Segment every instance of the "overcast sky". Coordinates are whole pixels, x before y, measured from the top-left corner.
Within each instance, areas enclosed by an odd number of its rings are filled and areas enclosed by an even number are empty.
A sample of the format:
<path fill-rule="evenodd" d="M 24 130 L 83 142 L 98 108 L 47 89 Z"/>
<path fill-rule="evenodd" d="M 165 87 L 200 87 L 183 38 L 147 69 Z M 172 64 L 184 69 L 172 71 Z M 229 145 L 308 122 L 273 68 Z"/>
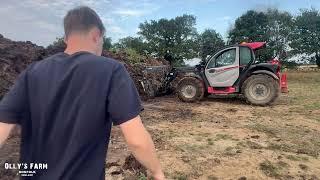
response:
<path fill-rule="evenodd" d="M 263 10 L 269 7 L 274 7 L 297 14 L 301 8 L 308 8 L 313 7 L 320 10 L 320 0 L 0 0 L 0 33 L 6 37 L 11 39 L 24 41 L 29 40 L 39 45 L 46 46 L 52 42 L 58 37 L 63 37 L 63 32 L 62 19 L 68 9 L 81 5 L 86 5 L 96 10 L 101 17 L 107 29 L 107 36 L 112 37 L 114 43 L 120 38 L 130 35 L 135 35 L 141 22 L 148 20 L 164 18 L 171 18 L 185 14 L 191 14 L 197 16 L 197 27 L 200 32 L 207 28 L 211 28 L 215 29 L 225 37 L 228 29 L 234 22 L 235 19 L 249 9 Z"/>

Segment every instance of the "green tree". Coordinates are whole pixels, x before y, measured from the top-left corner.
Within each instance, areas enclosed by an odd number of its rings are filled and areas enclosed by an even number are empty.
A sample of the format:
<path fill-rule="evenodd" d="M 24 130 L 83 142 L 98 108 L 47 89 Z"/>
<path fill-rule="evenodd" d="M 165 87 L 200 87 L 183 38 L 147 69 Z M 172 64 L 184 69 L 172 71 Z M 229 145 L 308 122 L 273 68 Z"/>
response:
<path fill-rule="evenodd" d="M 55 41 L 51 44 L 47 47 L 52 46 L 65 46 L 66 45 L 63 37 L 57 37 Z"/>
<path fill-rule="evenodd" d="M 139 26 L 140 31 L 138 33 L 143 39 L 147 44 L 149 53 L 157 57 L 164 57 L 170 55 L 173 59 L 173 64 L 178 65 L 183 64 L 183 59 L 187 59 L 191 58 L 195 56 L 197 52 L 196 50 L 197 46 L 196 42 L 197 38 L 197 32 L 195 27 L 196 23 L 196 17 L 191 15 L 182 15 L 184 16 L 179 16 L 173 19 L 168 19 L 152 20 L 149 22 L 146 21 Z"/>
<path fill-rule="evenodd" d="M 215 55 L 214 54 L 225 46 L 225 44 L 223 40 L 221 35 L 214 30 L 212 29 L 206 29 L 204 32 L 199 35 L 198 44 L 199 42 L 200 47 L 199 51 L 202 59 L 204 61 L 206 60 L 207 56 L 211 55 Z"/>
<path fill-rule="evenodd" d="M 108 50 L 112 48 L 112 41 L 111 37 L 103 37 L 103 48 L 104 50 Z"/>
<path fill-rule="evenodd" d="M 229 33 L 229 44 L 235 44 L 243 42 L 264 41 L 268 40 L 267 39 L 266 33 L 267 31 L 268 19 L 266 14 L 262 12 L 257 12 L 253 10 L 250 10 L 238 18 L 236 19 L 235 24 L 233 28 Z"/>
<path fill-rule="evenodd" d="M 115 48 L 122 49 L 132 49 L 136 51 L 137 53 L 142 54 L 146 54 L 147 50 L 148 51 L 146 43 L 144 43 L 141 37 L 133 37 L 130 36 L 123 38 L 119 40 L 119 42 L 115 44 Z"/>
<path fill-rule="evenodd" d="M 64 38 L 62 37 L 58 38 L 56 38 L 56 40 L 46 48 L 48 54 L 51 55 L 52 55 L 59 52 L 63 52 L 65 50 L 66 46 L 65 41 L 64 43 Z"/>
<path fill-rule="evenodd" d="M 229 44 L 244 42 L 248 42 L 261 41 L 267 42 L 268 48 L 263 50 L 259 52 L 263 60 L 268 60 L 271 58 L 277 57 L 283 60 L 286 58 L 286 51 L 288 50 L 289 36 L 292 30 L 293 19 L 292 15 L 287 12 L 283 12 L 276 9 L 269 9 L 265 12 L 257 12 L 253 10 L 249 10 L 235 21 L 234 28 L 230 30 L 229 35 Z"/>
<path fill-rule="evenodd" d="M 295 26 L 293 34 L 290 36 L 291 40 L 290 47 L 294 49 L 295 53 L 304 53 L 308 55 L 314 55 L 314 56 L 319 67 L 320 67 L 320 13 L 318 10 L 312 9 L 303 9 L 305 10 L 301 10 L 301 14 L 296 17 L 295 20 Z"/>
<path fill-rule="evenodd" d="M 233 29 L 230 30 L 229 35 L 229 44 L 238 44 L 242 42 L 249 42 L 260 41 L 267 42 L 268 39 L 267 34 L 268 19 L 267 15 L 263 12 L 257 12 L 253 10 L 250 10 L 238 18 L 236 20 Z M 270 59 L 272 56 L 270 53 L 265 50 L 263 51 L 258 51 L 256 55 L 259 57 L 258 60 L 262 61 L 266 59 Z"/>
<path fill-rule="evenodd" d="M 273 57 L 277 57 L 282 60 L 286 60 L 288 52 L 289 48 L 289 37 L 291 34 L 293 30 L 293 18 L 291 14 L 287 12 L 282 12 L 276 9 L 269 9 L 266 13 L 268 20 L 267 31 L 266 31 L 268 47 L 266 50 L 268 54 L 269 54 Z"/>

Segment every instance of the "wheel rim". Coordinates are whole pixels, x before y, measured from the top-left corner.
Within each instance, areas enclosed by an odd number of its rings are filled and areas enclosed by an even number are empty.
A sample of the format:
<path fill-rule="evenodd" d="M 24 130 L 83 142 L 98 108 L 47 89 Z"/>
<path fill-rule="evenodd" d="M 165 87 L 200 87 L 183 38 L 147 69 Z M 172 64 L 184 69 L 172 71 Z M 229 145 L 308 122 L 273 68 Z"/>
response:
<path fill-rule="evenodd" d="M 194 98 L 192 97 L 196 96 L 196 87 L 195 87 L 191 85 L 187 85 L 183 87 L 182 87 L 181 91 L 183 96 L 187 98 Z"/>
<path fill-rule="evenodd" d="M 251 92 L 249 92 L 252 97 L 257 100 L 264 100 L 269 97 L 271 90 L 270 92 L 270 88 L 264 84 L 255 84 L 251 86 L 250 91 Z"/>

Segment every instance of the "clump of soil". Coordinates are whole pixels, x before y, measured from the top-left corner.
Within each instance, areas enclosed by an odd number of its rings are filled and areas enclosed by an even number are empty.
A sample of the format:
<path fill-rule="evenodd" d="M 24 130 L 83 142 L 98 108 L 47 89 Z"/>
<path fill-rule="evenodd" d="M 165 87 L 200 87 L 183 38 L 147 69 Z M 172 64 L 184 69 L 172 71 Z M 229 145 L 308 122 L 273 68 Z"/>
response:
<path fill-rule="evenodd" d="M 134 173 L 138 175 L 142 174 L 146 176 L 147 176 L 147 172 L 146 168 L 145 168 L 137 161 L 133 155 L 129 155 L 125 160 L 125 162 L 122 168 L 125 170 L 129 170 L 134 172 Z"/>

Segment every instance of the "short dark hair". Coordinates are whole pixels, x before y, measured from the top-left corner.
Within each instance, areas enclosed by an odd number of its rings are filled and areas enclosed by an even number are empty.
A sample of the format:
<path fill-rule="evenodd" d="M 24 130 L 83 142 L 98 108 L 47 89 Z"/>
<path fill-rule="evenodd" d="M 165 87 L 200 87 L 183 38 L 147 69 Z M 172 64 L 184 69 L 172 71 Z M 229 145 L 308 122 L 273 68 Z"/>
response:
<path fill-rule="evenodd" d="M 94 27 L 98 28 L 100 31 L 102 36 L 105 32 L 105 28 L 100 18 L 94 10 L 86 6 L 80 6 L 73 9 L 68 11 L 68 12 L 64 18 L 64 24 L 65 38 L 69 38 L 67 37 L 73 32 L 87 32 Z"/>

